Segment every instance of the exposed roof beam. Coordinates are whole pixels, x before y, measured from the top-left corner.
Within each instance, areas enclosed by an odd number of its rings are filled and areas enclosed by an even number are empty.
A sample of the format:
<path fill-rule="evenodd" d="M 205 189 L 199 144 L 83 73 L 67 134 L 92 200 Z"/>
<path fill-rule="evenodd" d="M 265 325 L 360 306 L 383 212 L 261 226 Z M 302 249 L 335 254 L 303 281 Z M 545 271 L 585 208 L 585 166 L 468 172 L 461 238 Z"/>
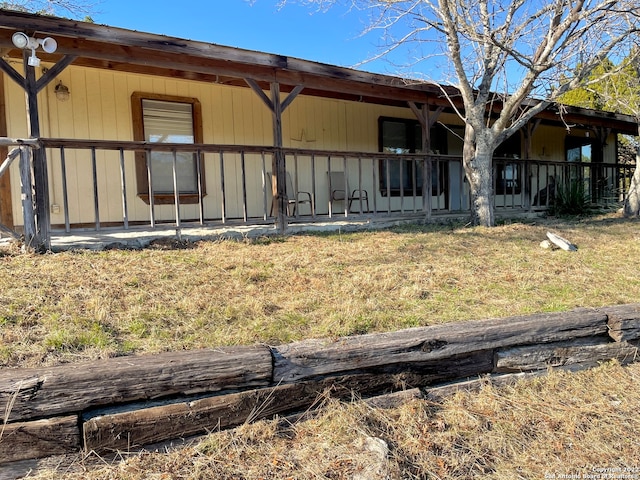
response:
<path fill-rule="evenodd" d="M 284 91 L 296 91 L 303 88 L 306 95 L 310 95 L 406 107 L 410 101 L 415 104 L 429 103 L 433 107 L 450 107 L 439 86 L 417 82 L 409 82 L 402 78 L 376 74 L 279 55 L 241 49 L 65 19 L 4 10 L 0 10 L 0 50 L 13 57 L 22 59 L 22 53 L 13 46 L 10 36 L 17 30 L 36 36 L 53 36 L 59 44 L 55 54 L 38 53 L 42 60 L 55 63 L 63 56 L 77 56 L 74 65 L 128 72 L 234 85 L 247 86 L 244 79 L 250 79 L 265 90 L 272 83 L 278 83 Z M 611 114 L 583 109 L 568 108 L 562 115 L 550 108 L 537 117 L 550 121 L 609 127 L 624 133 L 637 134 L 637 126 L 633 118 L 625 115 Z M 14 75 L 6 62 L 2 62 L 0 68 L 17 81 L 19 76 Z"/>
<path fill-rule="evenodd" d="M 25 78 L 6 61 L 2 58 L 0 58 L 0 69 L 23 88 L 25 88 Z"/>
<path fill-rule="evenodd" d="M 42 90 L 47 85 L 60 73 L 75 60 L 76 56 L 74 55 L 65 55 L 51 68 L 41 77 L 37 80 L 36 85 L 36 89 L 38 92 Z"/>

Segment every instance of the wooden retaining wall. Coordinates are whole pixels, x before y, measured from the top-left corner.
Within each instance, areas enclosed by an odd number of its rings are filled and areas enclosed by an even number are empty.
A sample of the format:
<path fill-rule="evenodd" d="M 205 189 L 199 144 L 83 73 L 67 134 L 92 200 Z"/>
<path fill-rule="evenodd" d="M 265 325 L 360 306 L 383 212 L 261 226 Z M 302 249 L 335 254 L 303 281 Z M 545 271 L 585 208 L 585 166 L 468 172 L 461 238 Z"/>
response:
<path fill-rule="evenodd" d="M 550 367 L 576 369 L 587 368 L 612 358 L 626 364 L 637 359 L 637 347 L 640 343 L 640 303 L 595 309 L 579 309 L 567 312 L 465 322 L 410 329 L 397 332 L 348 337 L 335 340 L 310 340 L 274 347 L 256 346 L 126 357 L 39 369 L 0 369 L 0 465 L 21 460 L 85 451 L 105 452 L 127 450 L 154 443 L 201 434 L 259 419 L 302 411 L 312 406 L 320 394 L 329 394 L 338 398 L 373 397 L 370 401 L 381 406 L 416 396 L 438 398 L 460 388 L 475 388 L 488 377 L 498 383 L 515 380 L 523 375 L 543 373 Z"/>

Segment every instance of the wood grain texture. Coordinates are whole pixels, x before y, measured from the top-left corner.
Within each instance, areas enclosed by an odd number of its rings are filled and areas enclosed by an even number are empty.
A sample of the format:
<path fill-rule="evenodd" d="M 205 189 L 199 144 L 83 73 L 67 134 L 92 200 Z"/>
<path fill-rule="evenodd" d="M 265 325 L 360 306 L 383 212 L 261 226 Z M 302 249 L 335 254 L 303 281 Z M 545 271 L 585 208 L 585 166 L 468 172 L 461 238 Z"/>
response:
<path fill-rule="evenodd" d="M 15 398 L 9 417 L 11 421 L 57 415 L 63 413 L 79 412 L 94 407 L 180 395 L 187 395 L 231 389 L 252 388 L 269 385 L 272 374 L 272 362 L 269 349 L 265 347 L 235 347 L 223 349 L 165 353 L 157 355 L 121 357 L 95 362 L 86 362 L 44 369 L 0 370 L 0 411 L 4 411 L 8 402 Z"/>
<path fill-rule="evenodd" d="M 581 309 L 568 312 L 465 322 L 404 330 L 397 332 L 348 337 L 333 341 L 325 340 L 309 340 L 272 348 L 275 359 L 274 381 L 279 382 L 293 382 L 325 375 L 397 364 L 409 364 L 444 359 L 477 351 L 513 346 L 552 342 L 607 334 L 607 316 L 593 309 Z"/>
<path fill-rule="evenodd" d="M 413 400 L 425 399 L 421 389 L 417 388 L 376 396 L 366 400 L 367 404 L 374 408 L 387 409 L 396 408 Z"/>
<path fill-rule="evenodd" d="M 0 438 L 0 464 L 61 454 L 76 452 L 81 448 L 79 423 L 77 415 L 4 425 L 4 430 L 0 422 L 0 430 L 3 434 Z"/>
<path fill-rule="evenodd" d="M 205 398 L 192 401 L 175 402 L 148 408 L 127 407 L 129 411 L 100 413 L 84 422 L 83 427 L 84 445 L 87 450 L 103 451 L 124 450 L 171 439 L 205 434 L 211 431 L 233 427 L 243 423 L 308 409 L 326 397 L 345 399 L 359 398 L 386 392 L 400 391 L 430 384 L 436 380 L 481 374 L 491 370 L 493 351 L 484 351 L 440 361 L 425 362 L 409 365 L 393 365 L 367 372 L 361 372 L 340 376 L 331 376 L 321 379 Z"/>
<path fill-rule="evenodd" d="M 211 397 L 186 402 L 172 403 L 149 408 L 134 409 L 124 412 L 108 413 L 87 419 L 83 425 L 84 448 L 89 451 L 94 450 L 100 452 L 129 449 L 172 439 L 206 434 L 210 432 L 233 427 L 244 423 L 308 408 L 324 396 L 330 396 L 338 398 L 350 398 L 353 394 L 351 388 L 378 389 L 383 384 L 389 386 L 393 380 L 371 375 L 358 377 L 347 377 L 315 382 L 304 382 Z"/>
<path fill-rule="evenodd" d="M 545 370 L 549 368 L 564 367 L 576 365 L 585 368 L 594 367 L 602 362 L 615 359 L 624 364 L 635 361 L 637 356 L 637 348 L 625 342 L 607 342 L 607 337 L 592 337 L 543 345 L 519 347 L 497 350 L 496 355 L 496 371 L 501 373 Z"/>
<path fill-rule="evenodd" d="M 601 308 L 600 310 L 607 315 L 608 319 L 609 335 L 616 341 L 626 341 L 640 339 L 640 303 L 623 305 Z"/>
<path fill-rule="evenodd" d="M 503 374 L 496 374 L 485 376 L 480 378 L 458 381 L 436 386 L 425 390 L 423 397 L 429 401 L 441 402 L 458 392 L 477 392 L 486 385 L 490 385 L 498 387 L 512 385 L 521 380 L 537 376 L 543 375 L 546 371 L 538 371 L 534 372 L 519 373 Z"/>

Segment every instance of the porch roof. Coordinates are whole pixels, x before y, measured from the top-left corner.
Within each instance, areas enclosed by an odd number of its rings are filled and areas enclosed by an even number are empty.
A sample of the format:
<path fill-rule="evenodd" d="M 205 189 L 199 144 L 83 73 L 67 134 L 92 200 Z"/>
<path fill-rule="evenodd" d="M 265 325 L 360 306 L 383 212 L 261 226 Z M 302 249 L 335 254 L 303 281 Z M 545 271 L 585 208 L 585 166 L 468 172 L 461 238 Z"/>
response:
<path fill-rule="evenodd" d="M 45 61 L 54 63 L 65 57 L 75 65 L 104 69 L 247 87 L 246 79 L 253 80 L 267 90 L 269 83 L 278 83 L 283 91 L 290 91 L 297 87 L 304 87 L 304 94 L 309 95 L 406 107 L 408 102 L 443 107 L 451 106 L 441 91 L 446 88 L 455 93 L 454 89 L 426 82 L 373 73 L 285 56 L 142 32 L 68 19 L 0 9 L 0 54 L 5 57 L 22 58 L 23 52 L 12 44 L 11 37 L 18 30 L 37 37 L 51 36 L 58 42 L 56 53 L 48 54 L 39 50 L 38 57 Z M 537 117 L 544 121 L 610 128 L 616 132 L 637 135 L 637 121 L 631 116 L 572 107 L 564 108 L 561 119 L 558 105 L 552 105 Z"/>

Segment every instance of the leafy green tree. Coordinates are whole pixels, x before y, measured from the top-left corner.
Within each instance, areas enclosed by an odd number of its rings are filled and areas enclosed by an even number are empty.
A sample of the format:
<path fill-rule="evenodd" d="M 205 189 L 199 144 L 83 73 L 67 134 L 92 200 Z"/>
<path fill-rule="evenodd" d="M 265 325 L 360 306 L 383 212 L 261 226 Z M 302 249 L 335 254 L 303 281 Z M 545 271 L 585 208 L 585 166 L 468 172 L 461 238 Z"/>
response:
<path fill-rule="evenodd" d="M 447 78 L 429 79 L 439 84 L 448 83 L 455 87 L 455 95 L 445 88 L 441 90 L 465 124 L 463 163 L 472 196 L 472 223 L 491 226 L 495 223 L 494 210 L 492 157 L 495 150 L 500 144 L 523 127 L 536 115 L 567 92 L 597 80 L 593 75 L 597 66 L 614 53 L 623 56 L 630 55 L 633 38 L 640 29 L 640 4 L 634 0 L 307 0 L 282 0 L 315 5 L 324 8 L 346 3 L 356 9 L 372 9 L 370 29 L 383 29 L 387 41 L 380 55 L 384 56 L 401 47 L 414 48 L 414 68 L 423 60 L 425 78 L 434 72 L 449 72 Z M 493 105 L 501 105 L 496 116 L 489 117 L 489 112 L 496 112 Z M 435 64 L 438 55 L 446 61 L 440 65 Z M 461 99 L 463 109 L 457 108 Z"/>
<path fill-rule="evenodd" d="M 640 165 L 640 68 L 636 55 L 631 55 L 616 65 L 609 61 L 604 62 L 598 69 L 600 70 L 598 80 L 567 93 L 561 99 L 564 103 L 587 108 L 594 108 L 626 114 L 635 117 L 638 124 L 638 135 L 635 139 L 627 137 L 622 138 L 622 152 L 636 151 L 632 155 L 636 166 Z M 624 216 L 635 217 L 640 216 L 640 168 L 636 168 L 628 189 L 623 210 Z"/>

